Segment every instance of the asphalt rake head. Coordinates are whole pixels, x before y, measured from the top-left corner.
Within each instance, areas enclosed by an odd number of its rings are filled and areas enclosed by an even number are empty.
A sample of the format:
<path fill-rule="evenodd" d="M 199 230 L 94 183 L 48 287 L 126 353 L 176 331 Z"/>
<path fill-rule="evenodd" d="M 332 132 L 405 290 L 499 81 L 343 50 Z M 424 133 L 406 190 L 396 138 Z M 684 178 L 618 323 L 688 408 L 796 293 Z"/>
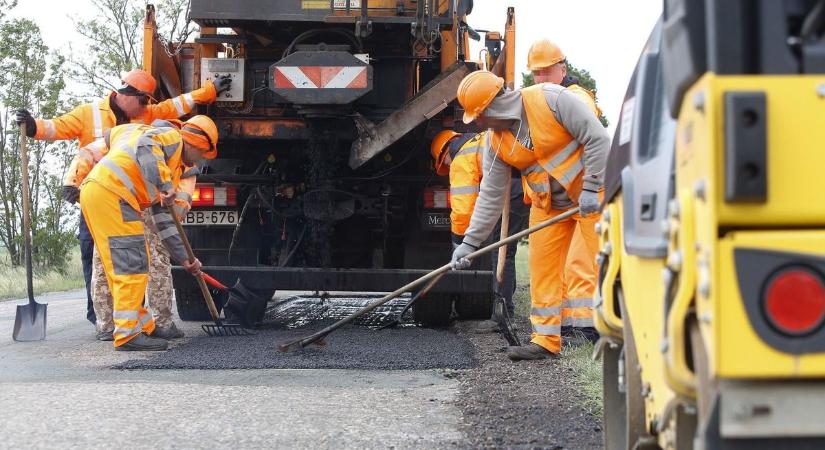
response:
<path fill-rule="evenodd" d="M 254 333 L 238 324 L 203 324 L 202 327 L 203 331 L 210 337 L 239 336 L 253 335 Z"/>

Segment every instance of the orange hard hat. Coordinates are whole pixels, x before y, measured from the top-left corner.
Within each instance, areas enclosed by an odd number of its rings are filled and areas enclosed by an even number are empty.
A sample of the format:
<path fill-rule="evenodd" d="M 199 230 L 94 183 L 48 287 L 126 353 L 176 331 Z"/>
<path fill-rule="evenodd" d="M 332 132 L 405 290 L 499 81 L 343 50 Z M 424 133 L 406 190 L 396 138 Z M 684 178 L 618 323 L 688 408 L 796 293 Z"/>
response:
<path fill-rule="evenodd" d="M 449 142 L 456 137 L 460 136 L 460 134 L 452 130 L 441 130 L 433 139 L 431 145 L 431 153 L 435 163 L 436 174 L 440 176 L 445 176 L 449 174 L 449 165 L 444 165 L 444 162 L 448 153 Z"/>
<path fill-rule="evenodd" d="M 217 155 L 218 131 L 216 125 L 208 116 L 202 115 L 196 115 L 183 123 L 181 130 L 181 134 L 185 142 L 189 143 L 202 151 L 202 154 L 205 159 L 214 159 Z"/>
<path fill-rule="evenodd" d="M 565 60 L 566 58 L 558 45 L 547 39 L 542 39 L 533 43 L 529 49 L 528 58 L 528 66 L 529 70 L 534 71 L 554 65 Z"/>
<path fill-rule="evenodd" d="M 462 80 L 457 90 L 457 97 L 459 104 L 463 107 L 464 111 L 463 122 L 468 124 L 475 120 L 489 105 L 501 90 L 504 84 L 504 79 L 486 70 L 480 70 L 471 73 Z"/>
<path fill-rule="evenodd" d="M 147 72 L 141 69 L 135 69 L 121 74 L 121 79 L 123 83 L 132 87 L 142 93 L 151 96 L 155 91 L 157 83 L 154 77 Z"/>

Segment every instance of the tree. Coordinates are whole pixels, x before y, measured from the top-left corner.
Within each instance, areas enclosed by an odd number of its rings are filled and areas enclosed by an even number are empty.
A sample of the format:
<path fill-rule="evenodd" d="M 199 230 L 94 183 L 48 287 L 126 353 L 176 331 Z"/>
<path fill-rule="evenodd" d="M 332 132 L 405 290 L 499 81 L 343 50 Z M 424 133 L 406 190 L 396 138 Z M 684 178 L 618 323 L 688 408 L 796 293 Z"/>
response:
<path fill-rule="evenodd" d="M 597 91 L 596 82 L 587 70 L 576 68 L 567 61 L 567 68 L 568 76 L 578 80 L 578 85 L 586 89 L 592 93 L 594 97 L 594 100 L 597 100 Z M 532 73 L 526 72 L 528 73 L 522 73 L 522 83 L 523 87 L 534 85 L 535 81 Z M 600 114 L 599 118 L 604 127 L 608 127 L 609 121 L 599 109 Z"/>
<path fill-rule="evenodd" d="M 91 0 L 94 11 L 80 19 L 74 19 L 75 30 L 86 39 L 86 45 L 82 52 L 71 60 L 71 77 L 89 88 L 91 96 L 101 96 L 115 88 L 122 72 L 142 67 L 143 47 L 143 23 L 145 12 L 145 0 Z M 196 27 L 188 20 L 187 11 L 190 0 L 160 0 L 156 6 L 156 20 L 158 24 L 158 33 L 170 53 L 176 53 L 182 44 L 196 31 Z"/>
<path fill-rule="evenodd" d="M 65 86 L 63 75 L 64 58 L 56 53 L 51 53 L 43 41 L 38 26 L 27 18 L 0 22 L 0 101 L 4 114 L 0 122 L 0 200 L 2 207 L 0 214 L 0 242 L 7 249 L 11 264 L 22 264 L 22 212 L 19 131 L 13 119 L 13 111 L 20 108 L 28 109 L 35 115 L 51 116 L 65 108 L 61 94 Z M 66 167 L 65 158 L 71 154 L 68 144 L 57 144 L 28 140 L 33 247 L 33 262 L 37 269 L 65 268 L 69 248 L 72 244 L 72 220 L 65 212 L 68 206 L 53 200 L 60 195 L 60 183 L 55 183 L 55 169 Z"/>

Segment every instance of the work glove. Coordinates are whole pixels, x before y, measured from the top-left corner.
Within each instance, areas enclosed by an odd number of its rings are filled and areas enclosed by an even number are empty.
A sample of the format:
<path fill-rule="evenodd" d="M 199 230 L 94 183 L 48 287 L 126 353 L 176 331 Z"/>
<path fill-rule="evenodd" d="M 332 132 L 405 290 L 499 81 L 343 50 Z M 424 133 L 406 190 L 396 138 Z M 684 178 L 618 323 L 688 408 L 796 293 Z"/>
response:
<path fill-rule="evenodd" d="M 175 202 L 176 192 L 174 189 L 164 191 L 160 191 L 160 195 L 161 205 L 165 207 L 173 206 Z"/>
<path fill-rule="evenodd" d="M 464 242 L 453 251 L 452 258 L 450 263 L 452 270 L 463 270 L 469 268 L 472 263 L 472 261 L 466 257 L 477 250 L 477 248 Z"/>
<path fill-rule="evenodd" d="M 31 115 L 29 111 L 25 109 L 20 109 L 15 112 L 15 121 L 18 125 L 25 123 L 27 136 L 31 138 L 35 136 L 36 132 L 36 124 L 35 120 Z"/>
<path fill-rule="evenodd" d="M 231 88 L 232 78 L 228 75 L 224 75 L 217 77 L 214 81 L 217 96 L 223 92 L 227 91 Z"/>
<path fill-rule="evenodd" d="M 581 193 L 578 201 L 580 209 L 580 215 L 584 217 L 590 214 L 598 212 L 600 208 L 600 205 L 598 192 L 596 192 L 584 189 Z"/>
<path fill-rule="evenodd" d="M 70 186 L 63 186 L 63 196 L 64 200 L 70 204 L 74 204 L 79 201 L 80 190 L 75 186 L 68 185 Z"/>

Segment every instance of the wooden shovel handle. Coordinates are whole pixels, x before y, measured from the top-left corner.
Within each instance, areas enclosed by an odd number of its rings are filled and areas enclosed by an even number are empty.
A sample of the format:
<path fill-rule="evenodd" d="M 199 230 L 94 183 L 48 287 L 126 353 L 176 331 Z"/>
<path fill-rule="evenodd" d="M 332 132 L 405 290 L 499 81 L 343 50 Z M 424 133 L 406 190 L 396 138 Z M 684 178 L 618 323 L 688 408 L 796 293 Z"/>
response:
<path fill-rule="evenodd" d="M 221 323 L 217 309 L 208 287 L 205 281 L 202 273 L 195 277 L 198 283 L 200 289 L 203 295 L 211 316 L 213 320 L 217 325 L 221 325 Z M 167 207 L 167 208 L 173 220 L 184 245 L 190 263 L 196 259 L 186 234 L 172 206 Z"/>

